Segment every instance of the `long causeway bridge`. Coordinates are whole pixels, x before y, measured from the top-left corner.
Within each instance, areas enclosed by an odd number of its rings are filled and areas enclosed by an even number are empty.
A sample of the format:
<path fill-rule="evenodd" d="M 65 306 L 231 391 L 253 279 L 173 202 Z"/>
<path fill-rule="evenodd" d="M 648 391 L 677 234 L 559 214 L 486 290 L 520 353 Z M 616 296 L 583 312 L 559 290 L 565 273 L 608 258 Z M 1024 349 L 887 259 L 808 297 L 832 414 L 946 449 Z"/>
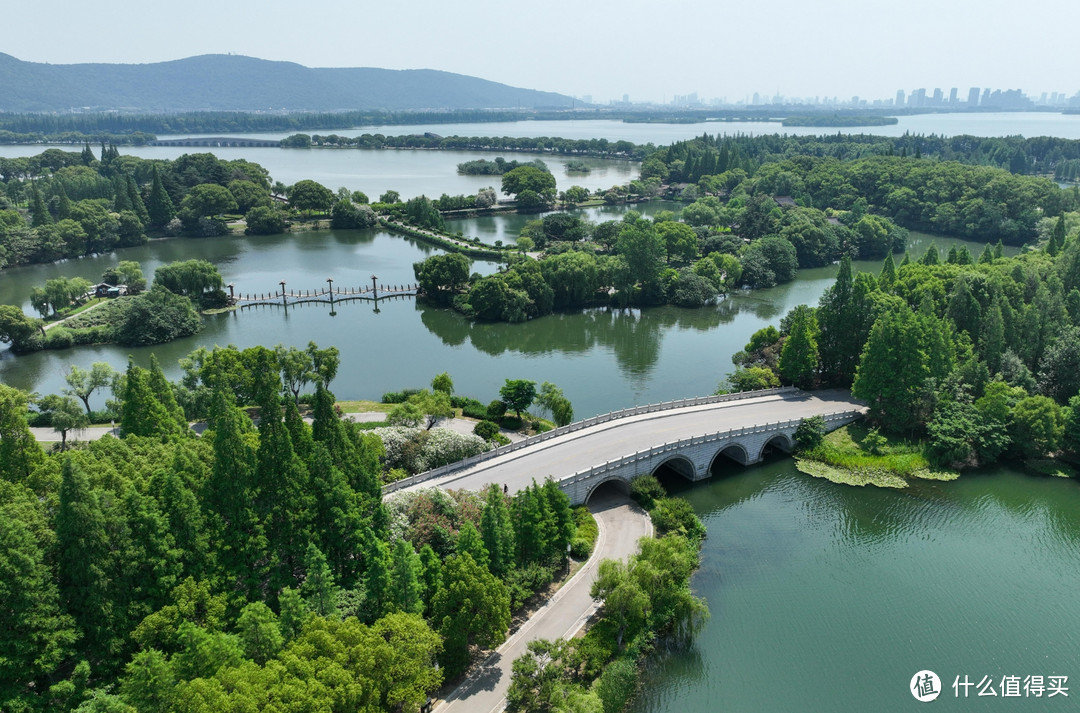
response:
<path fill-rule="evenodd" d="M 418 285 L 373 285 L 369 287 L 330 287 L 311 290 L 286 290 L 283 283 L 280 291 L 260 293 L 236 293 L 230 284 L 230 301 L 239 308 L 258 306 L 290 306 L 308 303 L 321 303 L 333 306 L 339 303 L 360 300 L 376 301 L 390 298 L 416 296 L 419 291 Z"/>
<path fill-rule="evenodd" d="M 794 432 L 806 417 L 823 416 L 827 430 L 834 430 L 863 416 L 866 408 L 844 391 L 805 392 L 788 387 L 720 396 L 703 397 L 637 407 L 589 418 L 386 486 L 384 492 L 423 487 L 480 489 L 493 482 L 515 492 L 548 477 L 555 479 L 574 505 L 586 503 L 600 485 L 613 481 L 624 490 L 637 475 L 654 473 L 665 465 L 692 481 L 709 478 L 713 462 L 724 457 L 746 466 L 760 461 L 769 448 L 791 453 L 794 448 Z"/>
<path fill-rule="evenodd" d="M 272 140 L 237 137 L 194 137 L 192 138 L 170 139 L 162 139 L 149 142 L 151 146 L 211 147 L 242 147 L 246 148 L 257 147 L 280 147 L 280 140 Z"/>

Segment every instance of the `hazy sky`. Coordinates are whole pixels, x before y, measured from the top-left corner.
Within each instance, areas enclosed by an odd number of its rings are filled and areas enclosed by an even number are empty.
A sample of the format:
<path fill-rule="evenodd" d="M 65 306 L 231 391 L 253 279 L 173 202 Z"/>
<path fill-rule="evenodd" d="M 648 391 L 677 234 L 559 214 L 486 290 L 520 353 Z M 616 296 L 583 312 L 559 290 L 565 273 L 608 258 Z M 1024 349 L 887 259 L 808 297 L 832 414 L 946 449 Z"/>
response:
<path fill-rule="evenodd" d="M 261 0 L 188 0 L 178 3 L 119 0 L 95 0 L 74 6 L 70 0 L 5 1 L 2 51 L 23 60 L 54 63 L 144 63 L 211 53 L 233 53 L 322 67 L 432 68 L 472 75 L 517 86 L 605 100 L 628 94 L 632 100 L 671 100 L 673 95 L 697 92 L 700 98 L 724 97 L 733 102 L 755 92 L 793 97 L 890 98 L 899 89 L 959 87 L 962 99 L 970 86 L 1075 94 L 1080 88 L 1080 45 L 1074 33 L 1080 25 L 1080 3 L 1076 0 L 922 0 L 716 1 L 664 0 L 548 0 L 528 3 L 512 0 L 416 0 L 400 2 L 361 0 Z"/>

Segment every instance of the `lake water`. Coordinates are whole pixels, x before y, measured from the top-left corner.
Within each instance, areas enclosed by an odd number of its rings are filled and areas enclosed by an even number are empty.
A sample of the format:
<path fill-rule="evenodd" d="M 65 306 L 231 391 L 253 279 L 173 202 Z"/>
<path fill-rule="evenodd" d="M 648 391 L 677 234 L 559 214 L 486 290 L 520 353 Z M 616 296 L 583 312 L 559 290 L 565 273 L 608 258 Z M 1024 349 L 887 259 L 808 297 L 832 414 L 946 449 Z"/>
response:
<path fill-rule="evenodd" d="M 403 150 L 305 149 L 151 146 L 122 146 L 120 153 L 150 159 L 174 159 L 184 154 L 209 152 L 224 160 L 247 159 L 260 164 L 270 172 L 272 179 L 290 185 L 305 179 L 314 180 L 335 191 L 340 187 L 363 191 L 374 201 L 386 190 L 397 190 L 404 200 L 421 195 L 436 198 L 445 193 L 449 195 L 472 195 L 487 186 L 500 190 L 502 176 L 467 176 L 457 174 L 457 164 L 478 159 L 492 160 L 497 154 L 524 162 L 541 157 L 556 178 L 557 191 L 576 185 L 595 191 L 626 183 L 639 177 L 639 165 L 631 161 L 557 156 L 466 151 Z M 50 146 L 42 145 L 0 146 L 0 157 L 17 157 L 38 155 Z M 589 173 L 567 172 L 566 163 L 571 160 L 584 161 L 591 169 Z M 53 148 L 72 151 L 80 148 L 66 145 Z"/>
<path fill-rule="evenodd" d="M 297 305 L 286 312 L 280 307 L 256 307 L 205 317 L 201 333 L 164 345 L 139 349 L 105 345 L 16 356 L 0 350 L 0 378 L 6 384 L 41 393 L 58 393 L 71 363 L 85 368 L 101 359 L 123 369 L 129 354 L 142 366 L 154 352 L 171 379 L 179 375 L 178 360 L 199 346 L 277 344 L 304 346 L 311 341 L 340 348 L 343 365 L 332 387 L 339 398 L 378 398 L 386 391 L 412 386 L 426 386 L 434 375 L 447 370 L 453 377 L 458 391 L 491 401 L 506 378 L 525 378 L 559 384 L 581 418 L 633 405 L 708 394 L 732 367 L 730 359 L 758 328 L 774 322 L 797 304 L 814 304 L 835 276 L 835 267 L 801 270 L 797 280 L 767 290 L 738 291 L 711 309 L 666 307 L 626 310 L 599 309 L 550 316 L 519 324 L 474 324 L 451 310 L 419 304 L 412 298 L 380 301 L 377 313 L 370 302 L 341 304 L 332 317 L 328 305 Z M 381 231 L 321 231 L 278 236 L 163 240 L 101 256 L 3 270 L 0 282 L 0 303 L 17 304 L 30 314 L 29 290 L 56 276 L 81 276 L 96 282 L 104 270 L 120 260 L 139 260 L 148 279 L 160 264 L 197 257 L 211 261 L 239 293 L 278 293 L 282 279 L 290 291 L 323 289 L 329 276 L 337 288 L 368 286 L 373 273 L 382 285 L 414 282 L 412 264 L 436 252 L 433 247 Z M 982 245 L 914 233 L 910 242 L 913 255 L 921 255 L 932 240 L 943 251 L 964 243 L 977 255 Z M 481 237 L 514 234 L 525 217 L 507 214 L 491 219 L 502 225 Z M 585 210 L 591 220 L 615 219 L 626 211 L 626 205 Z M 472 270 L 486 274 L 497 268 L 494 263 L 476 261 Z M 640 206 L 647 214 L 672 205 L 657 201 Z M 879 271 L 879 262 L 855 263 L 862 269 Z M 91 403 L 100 408 L 106 397 L 96 393 Z"/>
<path fill-rule="evenodd" d="M 306 131 L 310 134 L 353 136 L 365 134 L 396 135 L 430 133 L 446 136 L 558 137 L 572 139 L 594 139 L 624 140 L 639 144 L 652 143 L 659 146 L 696 137 L 702 134 L 762 134 L 815 135 L 840 133 L 900 136 L 907 132 L 921 134 L 995 136 L 1022 135 L 1026 137 L 1045 136 L 1080 139 L 1080 115 L 1037 112 L 998 112 L 994 113 L 953 113 L 900 116 L 896 125 L 868 127 L 783 127 L 779 121 L 754 121 L 746 122 L 706 121 L 692 124 L 628 123 L 618 120 L 581 120 L 430 124 L 406 125 L 374 125 L 341 130 Z M 297 132 L 243 133 L 254 138 L 280 139 Z M 162 139 L 184 137 L 161 135 Z"/>
<path fill-rule="evenodd" d="M 759 713 L 765 711 L 838 711 L 887 713 L 920 710 L 908 687 L 913 674 L 928 668 L 940 677 L 944 689 L 932 709 L 955 711 L 1075 711 L 1079 684 L 1080 610 L 1074 604 L 1080 581 L 1080 489 L 1074 480 L 1027 476 L 1005 468 L 965 476 L 951 483 L 917 482 L 903 491 L 839 485 L 798 473 L 789 457 L 748 469 L 725 463 L 709 482 L 692 488 L 668 479 L 691 503 L 708 528 L 701 569 L 692 578 L 693 589 L 707 599 L 712 615 L 692 650 L 660 658 L 645 675 L 639 699 L 631 707 L 632 713 Z M 1070 698 L 1003 698 L 1000 686 L 1004 676 L 1069 675 Z M 953 682 L 966 676 L 975 684 L 991 676 L 998 697 L 956 697 Z"/>
<path fill-rule="evenodd" d="M 783 127 L 777 122 L 704 122 L 697 124 L 633 124 L 610 120 L 541 121 L 375 126 L 331 132 L 308 132 L 350 136 L 368 133 L 391 135 L 431 132 L 443 135 L 535 137 L 546 136 L 581 139 L 603 138 L 661 145 L 710 133 L 817 135 L 840 132 L 898 136 L 908 131 L 923 134 L 999 136 L 1011 135 L 1046 136 L 1080 139 L 1080 115 L 1025 112 L 1021 113 L 953 114 L 931 114 L 900 117 L 897 125 L 881 127 L 854 127 L 834 129 L 815 127 Z M 473 194 L 485 186 L 500 187 L 499 176 L 458 176 L 456 164 L 480 158 L 491 159 L 501 152 L 317 149 L 160 147 L 124 147 L 120 152 L 145 158 L 173 159 L 185 153 L 211 152 L 223 159 L 249 159 L 266 167 L 274 179 L 289 185 L 303 179 L 315 180 L 334 190 L 341 187 L 364 192 L 373 199 L 388 189 L 396 190 L 404 197 Z M 543 156 L 556 178 L 559 191 L 576 184 L 594 191 L 637 178 L 640 168 L 633 162 L 582 158 L 593 170 L 587 174 L 566 172 L 567 157 Z M 35 156 L 50 147 L 43 145 L 0 145 L 0 157 Z M 282 139 L 287 133 L 248 134 L 252 138 Z M 531 155 L 502 152 L 506 157 L 528 160 Z M 56 148 L 78 151 L 78 146 L 64 145 Z"/>

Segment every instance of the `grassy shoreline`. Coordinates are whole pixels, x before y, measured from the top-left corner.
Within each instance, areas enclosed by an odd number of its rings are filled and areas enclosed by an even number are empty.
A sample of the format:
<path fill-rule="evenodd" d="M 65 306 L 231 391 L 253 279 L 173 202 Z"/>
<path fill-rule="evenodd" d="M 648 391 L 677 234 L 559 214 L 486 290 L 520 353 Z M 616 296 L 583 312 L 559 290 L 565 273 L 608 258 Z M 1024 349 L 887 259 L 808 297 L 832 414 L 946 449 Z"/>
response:
<path fill-rule="evenodd" d="M 943 481 L 956 479 L 960 473 L 935 468 L 927 456 L 925 444 L 919 440 L 881 434 L 862 423 L 854 423 L 827 434 L 821 444 L 796 458 L 796 468 L 805 474 L 848 485 L 900 488 L 908 487 L 910 479 L 936 480 Z"/>

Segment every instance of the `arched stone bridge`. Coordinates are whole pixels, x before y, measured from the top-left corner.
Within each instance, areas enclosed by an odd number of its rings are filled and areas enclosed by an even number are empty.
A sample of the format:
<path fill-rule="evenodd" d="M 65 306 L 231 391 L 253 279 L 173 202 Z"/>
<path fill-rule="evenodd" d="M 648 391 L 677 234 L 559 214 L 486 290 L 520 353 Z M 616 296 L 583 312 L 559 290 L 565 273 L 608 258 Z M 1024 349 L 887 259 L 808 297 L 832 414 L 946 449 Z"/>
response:
<path fill-rule="evenodd" d="M 600 484 L 615 481 L 624 486 L 638 475 L 654 473 L 665 464 L 691 481 L 709 478 L 713 462 L 723 457 L 744 465 L 758 463 L 770 448 L 790 453 L 794 447 L 794 432 L 805 418 L 817 415 L 824 417 L 829 431 L 860 418 L 866 409 L 846 392 L 830 391 L 807 393 L 790 387 L 722 396 L 704 397 L 631 408 L 581 421 L 387 486 L 383 492 L 425 487 L 480 489 L 493 482 L 516 491 L 552 476 L 575 505 L 585 503 Z"/>

